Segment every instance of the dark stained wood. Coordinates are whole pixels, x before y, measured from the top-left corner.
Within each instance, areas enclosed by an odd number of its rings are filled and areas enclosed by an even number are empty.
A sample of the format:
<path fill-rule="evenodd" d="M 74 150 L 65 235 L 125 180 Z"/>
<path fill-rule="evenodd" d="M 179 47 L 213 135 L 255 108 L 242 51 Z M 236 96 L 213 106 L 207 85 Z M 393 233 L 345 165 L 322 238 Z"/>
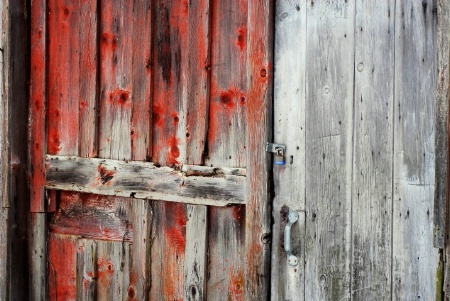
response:
<path fill-rule="evenodd" d="M 246 142 L 247 148 L 247 201 L 245 223 L 245 295 L 247 300 L 263 300 L 268 298 L 270 281 L 268 275 L 270 275 L 270 248 L 271 214 L 269 188 L 269 172 L 271 168 L 269 154 L 265 152 L 265 144 L 272 138 L 272 123 L 271 119 L 272 105 L 273 53 L 273 17 L 274 3 L 270 0 L 263 1 L 249 1 L 248 14 L 248 63 L 247 67 L 248 91 L 247 125 L 248 131 Z"/>

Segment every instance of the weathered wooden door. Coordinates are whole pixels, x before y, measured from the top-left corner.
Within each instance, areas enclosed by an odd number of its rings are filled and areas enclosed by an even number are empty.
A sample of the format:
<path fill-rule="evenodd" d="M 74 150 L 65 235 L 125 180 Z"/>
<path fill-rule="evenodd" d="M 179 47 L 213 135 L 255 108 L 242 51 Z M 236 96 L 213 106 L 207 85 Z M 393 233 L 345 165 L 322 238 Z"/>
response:
<path fill-rule="evenodd" d="M 268 169 L 270 158 L 264 150 L 271 132 L 271 106 L 273 1 L 147 0 L 32 0 L 31 33 L 31 132 L 32 176 L 31 296 L 33 300 L 263 300 L 268 297 L 270 224 Z"/>
<path fill-rule="evenodd" d="M 281 0 L 276 2 L 275 21 L 274 142 L 286 145 L 286 165 L 274 166 L 275 199 L 273 211 L 274 221 L 272 253 L 272 300 L 434 300 L 441 274 L 438 270 L 439 249 L 433 247 L 433 230 L 434 154 L 434 114 L 437 67 L 437 1 L 373 0 L 318 0 L 304 1 Z M 296 212 L 300 218 L 293 224 L 290 238 L 292 254 L 298 258 L 289 265 L 284 247 L 289 238 L 284 235 L 290 210 Z"/>

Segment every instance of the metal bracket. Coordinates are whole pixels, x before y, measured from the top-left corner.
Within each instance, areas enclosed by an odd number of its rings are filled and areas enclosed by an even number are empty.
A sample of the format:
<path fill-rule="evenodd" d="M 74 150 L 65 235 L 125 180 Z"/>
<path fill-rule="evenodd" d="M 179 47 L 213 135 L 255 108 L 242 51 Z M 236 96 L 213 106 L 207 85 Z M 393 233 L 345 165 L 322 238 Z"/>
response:
<path fill-rule="evenodd" d="M 266 142 L 266 152 L 268 152 L 275 153 L 275 157 L 274 164 L 281 165 L 285 165 L 286 163 L 285 156 L 286 150 L 286 146 L 282 144 L 278 144 Z"/>
<path fill-rule="evenodd" d="M 298 221 L 299 217 L 299 215 L 297 211 L 290 211 L 288 217 L 288 222 L 286 226 L 285 227 L 285 243 L 284 248 L 287 255 L 288 264 L 292 266 L 297 266 L 298 264 L 298 257 L 292 254 L 291 245 L 291 231 L 292 225 Z"/>

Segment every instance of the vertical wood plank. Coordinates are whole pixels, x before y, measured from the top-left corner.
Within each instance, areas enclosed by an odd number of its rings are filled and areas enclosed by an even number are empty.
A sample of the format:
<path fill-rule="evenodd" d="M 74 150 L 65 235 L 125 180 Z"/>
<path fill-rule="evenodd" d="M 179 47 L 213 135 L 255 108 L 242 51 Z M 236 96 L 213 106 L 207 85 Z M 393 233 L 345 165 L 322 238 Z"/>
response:
<path fill-rule="evenodd" d="M 30 86 L 30 116 L 29 120 L 30 124 L 30 141 L 29 145 L 31 162 L 30 171 L 30 192 L 31 212 L 45 212 L 45 207 L 44 196 L 45 168 L 44 164 L 46 149 L 45 133 L 46 131 L 45 125 L 46 111 L 46 33 L 47 29 L 46 16 L 46 1 L 42 0 L 33 0 L 31 4 L 31 71 L 30 75 L 32 80 Z"/>
<path fill-rule="evenodd" d="M 274 5 L 273 1 L 268 0 L 264 1 L 249 1 L 248 12 L 248 56 L 247 73 L 248 87 L 247 136 L 246 140 L 247 150 L 247 202 L 245 226 L 245 295 L 247 300 L 264 300 L 268 298 L 269 288 L 270 262 L 270 249 L 271 221 L 271 207 L 269 199 L 269 181 L 270 159 L 269 155 L 265 150 L 265 145 L 272 136 L 272 91 L 273 69 L 273 21 Z"/>
<path fill-rule="evenodd" d="M 184 283 L 185 296 L 185 300 L 205 300 L 206 292 L 205 281 L 206 283 L 206 277 L 205 273 L 206 269 L 206 260 L 207 212 L 207 206 L 202 206 L 188 205 L 187 208 L 188 219 L 186 223 L 186 251 Z"/>
<path fill-rule="evenodd" d="M 133 25 L 133 2 L 123 0 L 121 1 L 101 1 L 100 8 L 101 13 L 100 36 L 100 104 L 99 139 L 99 156 L 103 158 L 126 160 L 131 158 L 131 122 L 133 91 L 132 90 L 132 61 L 133 55 L 129 53 L 129 49 L 132 49 Z"/>
<path fill-rule="evenodd" d="M 306 233 L 305 300 L 337 300 L 350 298 L 351 224 L 352 166 L 352 145 L 353 113 L 354 20 L 355 6 L 353 1 L 308 1 L 307 14 L 307 55 L 306 68 L 307 72 L 306 85 L 306 162 L 305 166 L 306 178 Z"/>
<path fill-rule="evenodd" d="M 393 299 L 433 299 L 436 291 L 436 272 L 438 268 L 438 250 L 433 247 L 433 224 L 434 208 L 433 200 L 435 180 L 434 151 L 435 153 L 434 136 L 435 97 L 437 68 L 436 62 L 437 56 L 437 13 L 435 0 L 417 2 L 396 1 L 395 50 L 395 78 L 394 145 L 394 179 L 393 238 Z"/>
<path fill-rule="evenodd" d="M 444 248 L 445 244 L 447 230 L 446 226 L 448 186 L 448 153 L 449 149 L 448 138 L 449 133 L 448 126 L 448 113 L 449 106 L 448 102 L 449 84 L 449 74 L 450 32 L 447 28 L 450 28 L 450 4 L 446 1 L 438 1 L 437 11 L 438 15 L 438 30 L 437 43 L 438 59 L 437 64 L 438 74 L 437 79 L 435 127 L 436 127 L 435 142 L 436 153 L 435 156 L 435 176 L 434 231 L 434 246 L 440 248 Z"/>
<path fill-rule="evenodd" d="M 352 275 L 351 292 L 353 300 L 369 300 L 378 299 L 387 300 L 391 298 L 391 289 L 392 209 L 392 171 L 394 87 L 394 37 L 395 1 L 372 2 L 368 1 L 356 1 L 355 48 L 355 58 L 354 127 L 352 205 Z"/>
<path fill-rule="evenodd" d="M 2 243 L 0 247 L 0 256 L 1 254 L 0 263 L 0 300 L 9 300 L 10 284 L 10 258 L 14 255 L 11 254 L 9 230 L 9 218 L 10 208 L 6 208 L 2 207 L 0 210 L 0 240 Z"/>
<path fill-rule="evenodd" d="M 79 34 L 80 28 L 80 10 L 79 3 L 67 0 L 67 1 L 50 0 L 48 3 L 48 40 L 48 100 L 47 145 L 49 154 L 72 155 L 78 155 L 79 112 L 79 107 L 80 91 L 79 87 L 80 77 L 80 38 Z"/>
<path fill-rule="evenodd" d="M 305 175 L 304 171 L 305 161 L 305 108 L 306 98 L 305 79 L 306 73 L 305 66 L 306 58 L 305 54 L 306 46 L 306 1 L 278 1 L 276 5 L 275 18 L 275 42 L 274 63 L 276 67 L 274 77 L 274 143 L 286 144 L 286 152 L 287 164 L 283 166 L 273 165 L 274 189 L 273 220 L 271 271 L 271 300 L 304 300 L 304 244 L 304 226 L 301 219 L 293 226 L 292 235 L 293 254 L 299 257 L 299 265 L 295 267 L 287 265 L 287 256 L 284 250 L 284 228 L 287 222 L 288 210 L 305 210 Z"/>
<path fill-rule="evenodd" d="M 97 244 L 95 241 L 86 239 L 78 239 L 77 244 L 77 261 L 76 265 L 77 269 L 77 300 L 88 301 L 92 301 L 96 300 L 97 271 L 97 263 L 96 254 Z"/>
<path fill-rule="evenodd" d="M 246 133 L 247 89 L 246 69 L 247 53 L 247 19 L 248 5 L 247 0 L 240 0 L 236 2 L 212 0 L 211 59 L 211 95 L 209 107 L 208 149 L 209 153 L 206 161 L 206 165 L 217 166 L 242 167 L 246 165 L 246 143 L 245 139 Z"/>
<path fill-rule="evenodd" d="M 49 233 L 48 250 L 48 272 L 49 294 L 49 300 L 62 300 L 73 301 L 77 300 L 77 288 L 76 290 L 77 280 L 76 262 L 77 256 L 77 241 L 75 237 L 71 236 Z"/>
<path fill-rule="evenodd" d="M 112 242 L 104 241 L 97 241 L 97 257 L 96 255 L 97 263 L 97 300 L 113 300 L 115 299 L 126 300 L 127 289 L 129 284 L 129 243 Z"/>
<path fill-rule="evenodd" d="M 43 301 L 48 299 L 48 294 L 47 261 L 47 221 L 45 213 L 36 213 L 32 212 L 30 216 L 30 239 L 29 237 L 30 245 L 29 255 L 30 269 L 30 300 L 36 300 Z"/>
<path fill-rule="evenodd" d="M 151 73 L 152 65 L 151 50 L 152 38 L 151 1 L 149 0 L 134 1 L 133 12 L 133 19 L 126 22 L 133 22 L 132 41 L 133 45 L 132 56 L 132 85 L 133 90 L 132 101 L 131 133 L 132 160 L 148 160 L 151 155 L 151 142 L 150 117 L 151 105 L 150 100 L 151 94 Z"/>
<path fill-rule="evenodd" d="M 186 228 L 187 218 L 186 205 L 179 203 L 167 203 L 155 201 L 152 206 L 154 211 L 152 231 L 152 242 L 151 255 L 152 261 L 151 268 L 152 282 L 149 300 L 159 300 L 163 295 L 166 300 L 183 300 L 185 295 L 184 286 L 184 272 L 186 244 Z"/>
<path fill-rule="evenodd" d="M 246 133 L 247 90 L 246 66 L 247 56 L 247 28 L 248 0 L 242 0 L 235 2 L 212 0 L 211 5 L 211 84 L 209 104 L 208 141 L 205 150 L 205 164 L 215 166 L 246 167 L 245 141 Z M 206 299 L 227 300 L 245 300 L 244 272 L 245 214 L 245 206 L 233 206 L 226 208 L 209 208 L 208 217 L 208 265 L 207 294 Z"/>
<path fill-rule="evenodd" d="M 79 90 L 79 156 L 84 157 L 97 157 L 97 114 L 98 102 L 97 104 L 98 90 L 97 84 L 98 78 L 98 35 L 98 20 L 97 1 L 81 1 L 79 10 L 80 18 L 80 23 L 78 28 L 79 32 L 79 73 Z"/>

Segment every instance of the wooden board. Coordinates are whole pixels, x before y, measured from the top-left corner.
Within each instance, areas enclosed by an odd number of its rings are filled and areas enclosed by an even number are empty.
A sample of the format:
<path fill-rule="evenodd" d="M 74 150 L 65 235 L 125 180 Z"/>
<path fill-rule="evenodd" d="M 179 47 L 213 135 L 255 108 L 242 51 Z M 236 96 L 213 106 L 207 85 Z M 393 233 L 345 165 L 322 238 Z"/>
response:
<path fill-rule="evenodd" d="M 435 296 L 436 288 L 436 274 L 438 267 L 438 250 L 433 247 L 434 186 L 435 184 L 434 135 L 435 96 L 437 68 L 436 61 L 437 57 L 436 40 L 437 26 L 436 1 L 424 1 L 422 2 L 397 2 L 396 8 L 395 71 L 394 152 L 394 184 L 393 232 L 393 299 L 429 299 Z"/>
<path fill-rule="evenodd" d="M 394 109 L 394 37 L 395 1 L 372 2 L 356 1 L 355 38 L 354 103 L 353 138 L 352 209 L 351 229 L 352 233 L 352 268 L 351 293 L 354 300 L 390 299 L 391 295 L 392 241 L 392 180 L 393 174 L 392 165 Z"/>
<path fill-rule="evenodd" d="M 278 1 L 276 5 L 275 18 L 275 52 L 274 63 L 276 67 L 274 77 L 274 143 L 286 144 L 286 165 L 273 165 L 274 186 L 273 221 L 272 235 L 271 300 L 304 300 L 304 287 L 305 283 L 304 274 L 304 245 L 305 229 L 300 220 L 293 226 L 292 237 L 293 254 L 299 257 L 300 264 L 294 267 L 287 264 L 287 256 L 284 250 L 284 227 L 286 227 L 289 210 L 305 210 L 305 174 L 304 170 L 305 162 L 305 119 L 306 91 L 305 87 L 306 67 L 306 2 L 300 1 Z M 295 55 L 298 59 L 292 60 Z"/>
<path fill-rule="evenodd" d="M 205 204 L 222 206 L 235 203 L 245 203 L 246 197 L 246 183 L 245 170 L 241 169 L 183 166 L 179 172 L 169 167 L 156 167 L 153 163 L 99 159 L 93 158 L 87 159 L 75 157 L 67 157 L 47 156 L 47 163 L 46 188 L 51 189 L 58 189 L 138 198 L 143 199 L 154 199 L 199 204 Z"/>
<path fill-rule="evenodd" d="M 306 188 L 306 199 L 305 300 L 337 300 L 349 298 L 351 271 L 351 207 L 353 151 L 352 147 L 353 129 L 353 110 L 354 70 L 348 66 L 353 66 L 355 3 L 351 1 L 310 1 L 307 6 L 307 27 L 306 96 L 306 152 L 305 156 Z"/>

